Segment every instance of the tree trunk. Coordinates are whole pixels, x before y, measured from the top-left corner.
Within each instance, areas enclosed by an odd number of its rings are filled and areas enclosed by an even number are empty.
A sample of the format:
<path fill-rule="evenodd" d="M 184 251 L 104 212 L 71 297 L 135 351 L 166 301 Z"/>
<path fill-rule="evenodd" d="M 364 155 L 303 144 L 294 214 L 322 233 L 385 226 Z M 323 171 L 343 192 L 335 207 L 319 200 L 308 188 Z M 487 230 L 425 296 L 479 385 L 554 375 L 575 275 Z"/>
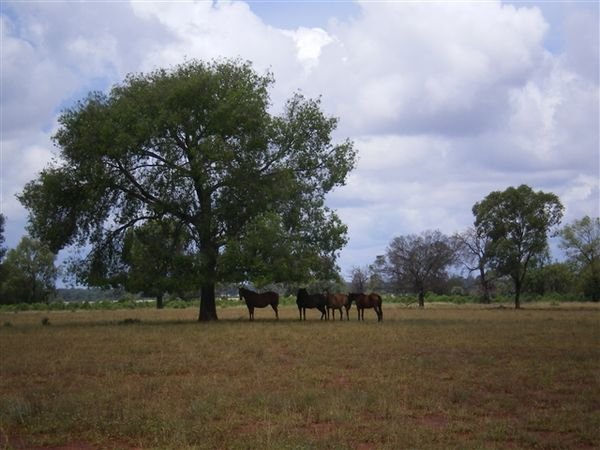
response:
<path fill-rule="evenodd" d="M 520 299 L 521 287 L 521 283 L 517 282 L 516 284 L 515 282 L 515 309 L 520 309 Z"/>
<path fill-rule="evenodd" d="M 483 296 L 482 297 L 481 302 L 485 304 L 489 304 L 491 299 L 490 290 L 490 282 L 487 280 L 485 270 L 483 267 L 480 267 L 480 281 L 483 292 Z"/>
<path fill-rule="evenodd" d="M 218 320 L 216 309 L 215 294 L 215 284 L 206 284 L 201 287 L 201 294 L 199 316 L 198 320 L 202 322 Z"/>
<path fill-rule="evenodd" d="M 215 242 L 215 232 L 212 223 L 212 203 L 210 190 L 204 186 L 198 190 L 198 197 L 201 202 L 201 213 L 197 227 L 200 238 L 200 251 L 202 258 L 202 269 L 203 279 L 201 287 L 200 309 L 198 321 L 202 322 L 206 322 L 218 320 L 216 309 L 215 294 L 217 258 L 218 258 L 218 248 Z"/>
<path fill-rule="evenodd" d="M 163 299 L 164 295 L 164 293 L 161 293 L 157 295 L 157 309 L 163 309 L 164 307 Z"/>
<path fill-rule="evenodd" d="M 419 308 L 424 308 L 424 290 L 422 289 L 419 290 L 418 298 Z"/>

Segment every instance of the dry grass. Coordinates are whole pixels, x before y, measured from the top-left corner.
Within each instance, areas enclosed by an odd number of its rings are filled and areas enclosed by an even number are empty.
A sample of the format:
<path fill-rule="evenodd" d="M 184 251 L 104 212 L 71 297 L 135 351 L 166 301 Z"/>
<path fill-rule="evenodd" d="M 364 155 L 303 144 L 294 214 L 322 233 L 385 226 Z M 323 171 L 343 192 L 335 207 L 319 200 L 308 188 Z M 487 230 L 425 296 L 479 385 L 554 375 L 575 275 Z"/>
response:
<path fill-rule="evenodd" d="M 591 305 L 547 306 L 521 310 L 438 306 L 420 310 L 384 305 L 384 321 L 378 324 L 371 310 L 365 323 L 356 321 L 354 309 L 351 322 L 319 322 L 319 312 L 308 311 L 309 321 L 300 323 L 295 307 L 282 308 L 280 321 L 274 321 L 272 310 L 257 310 L 255 323 L 248 322 L 246 308 L 228 308 L 220 311 L 221 322 L 198 325 L 196 309 L 9 313 L 0 315 L 0 447 L 16 448 L 93 449 L 99 448 L 214 449 L 259 449 L 538 448 L 592 449 L 600 447 L 600 308 Z"/>

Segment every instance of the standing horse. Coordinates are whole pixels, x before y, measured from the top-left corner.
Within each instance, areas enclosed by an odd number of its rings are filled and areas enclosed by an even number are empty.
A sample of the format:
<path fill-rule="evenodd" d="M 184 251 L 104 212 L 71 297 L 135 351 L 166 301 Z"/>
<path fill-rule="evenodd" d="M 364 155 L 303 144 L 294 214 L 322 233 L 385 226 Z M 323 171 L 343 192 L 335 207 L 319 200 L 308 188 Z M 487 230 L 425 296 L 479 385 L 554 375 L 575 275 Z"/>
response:
<path fill-rule="evenodd" d="M 300 316 L 300 320 L 306 320 L 306 308 L 317 308 L 321 313 L 321 320 L 326 317 L 326 309 L 327 301 L 326 297 L 322 294 L 308 294 L 307 290 L 303 288 L 298 290 L 297 297 L 297 303 L 299 311 Z"/>
<path fill-rule="evenodd" d="M 349 304 L 355 301 L 357 307 L 358 313 L 358 320 L 364 320 L 364 309 L 369 308 L 373 308 L 377 315 L 379 321 L 383 320 L 382 303 L 382 299 L 379 294 L 373 293 L 367 295 L 363 293 L 350 293 L 348 296 L 349 300 Z"/>
<path fill-rule="evenodd" d="M 250 321 L 254 321 L 254 307 L 263 308 L 270 305 L 275 312 L 277 320 L 278 318 L 278 312 L 279 294 L 275 292 L 256 293 L 240 286 L 239 291 L 240 300 L 244 299 L 249 311 Z"/>
<path fill-rule="evenodd" d="M 340 320 L 344 319 L 343 318 L 343 312 L 342 308 L 346 309 L 347 320 L 349 320 L 349 316 L 348 313 L 351 305 L 350 305 L 347 294 L 336 294 L 327 294 L 327 317 L 329 320 L 330 309 L 332 313 L 333 320 L 335 320 L 335 309 L 339 310 L 340 314 Z"/>

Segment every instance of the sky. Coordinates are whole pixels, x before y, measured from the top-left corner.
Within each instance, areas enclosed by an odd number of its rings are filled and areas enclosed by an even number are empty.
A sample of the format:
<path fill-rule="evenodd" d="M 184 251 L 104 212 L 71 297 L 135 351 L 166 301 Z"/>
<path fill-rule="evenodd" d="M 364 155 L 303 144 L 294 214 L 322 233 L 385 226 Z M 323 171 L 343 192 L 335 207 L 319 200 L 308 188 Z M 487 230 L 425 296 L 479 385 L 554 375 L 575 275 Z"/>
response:
<path fill-rule="evenodd" d="M 437 229 L 447 234 L 463 231 L 473 223 L 472 206 L 491 192 L 523 184 L 558 195 L 566 209 L 563 225 L 587 215 L 600 217 L 599 10 L 598 1 L 421 1 L 196 1 L 105 1 L 81 2 L 1 0 L 0 7 L 0 98 L 0 211 L 6 216 L 5 245 L 13 249 L 26 232 L 27 213 L 14 196 L 58 155 L 50 137 L 56 132 L 59 113 L 92 90 L 107 91 L 129 73 L 147 72 L 193 59 L 238 58 L 251 61 L 258 73 L 272 72 L 276 81 L 271 91 L 272 111 L 277 114 L 294 92 L 321 98 L 323 111 L 340 119 L 335 142 L 350 138 L 358 151 L 358 163 L 345 184 L 328 195 L 327 202 L 348 227 L 348 242 L 337 261 L 346 278 L 353 267 L 365 267 L 385 251 L 393 237 Z"/>

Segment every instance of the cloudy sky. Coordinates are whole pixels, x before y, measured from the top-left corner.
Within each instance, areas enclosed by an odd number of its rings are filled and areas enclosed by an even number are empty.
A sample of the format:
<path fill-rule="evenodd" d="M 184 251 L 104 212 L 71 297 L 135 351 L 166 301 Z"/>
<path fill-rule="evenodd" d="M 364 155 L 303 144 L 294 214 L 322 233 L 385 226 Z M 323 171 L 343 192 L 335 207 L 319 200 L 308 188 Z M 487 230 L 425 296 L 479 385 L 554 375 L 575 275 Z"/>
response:
<path fill-rule="evenodd" d="M 3 0 L 0 6 L 1 34 L 1 212 L 7 217 L 6 245 L 14 248 L 25 232 L 26 212 L 14 197 L 56 154 L 50 140 L 59 112 L 92 90 L 107 90 L 131 72 L 145 72 L 195 58 L 239 57 L 252 61 L 257 72 L 273 71 L 276 81 L 271 96 L 275 113 L 296 90 L 312 97 L 321 96 L 325 111 L 340 118 L 336 139 L 351 138 L 359 151 L 359 161 L 346 186 L 330 194 L 328 201 L 349 227 L 349 245 L 341 252 L 340 263 L 345 276 L 353 266 L 365 266 L 384 252 L 392 237 L 436 229 L 448 234 L 466 229 L 473 221 L 471 207 L 490 192 L 524 184 L 559 195 L 566 208 L 565 223 L 588 215 L 600 216 L 599 183 L 599 9 L 597 1 L 502 2 L 498 1 L 367 1 L 363 2 L 325 1 L 210 1 L 206 2 L 114 1 L 72 2 Z"/>

